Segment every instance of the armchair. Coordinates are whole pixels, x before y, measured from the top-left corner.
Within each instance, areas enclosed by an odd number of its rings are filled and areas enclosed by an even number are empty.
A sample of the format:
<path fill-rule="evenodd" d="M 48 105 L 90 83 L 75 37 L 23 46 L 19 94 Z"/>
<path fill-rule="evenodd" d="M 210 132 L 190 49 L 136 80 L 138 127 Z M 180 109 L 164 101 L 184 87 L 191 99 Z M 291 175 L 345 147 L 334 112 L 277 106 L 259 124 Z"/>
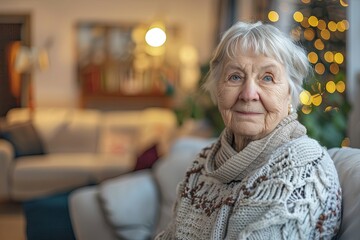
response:
<path fill-rule="evenodd" d="M 175 191 L 177 183 L 182 179 L 187 167 L 201 148 L 207 145 L 214 140 L 208 139 L 183 138 L 176 141 L 172 147 L 169 154 L 155 165 L 152 170 L 147 170 L 121 176 L 107 181 L 99 185 L 78 189 L 70 195 L 69 205 L 71 219 L 75 235 L 78 240 L 93 240 L 100 239 L 105 240 L 126 239 L 147 239 L 152 238 L 167 225 L 171 217 L 173 204 L 175 200 Z M 344 240 L 352 239 L 360 234 L 360 186 L 360 149 L 350 148 L 332 148 L 327 151 L 335 162 L 343 192 L 343 217 L 342 224 L 339 234 L 339 239 Z"/>

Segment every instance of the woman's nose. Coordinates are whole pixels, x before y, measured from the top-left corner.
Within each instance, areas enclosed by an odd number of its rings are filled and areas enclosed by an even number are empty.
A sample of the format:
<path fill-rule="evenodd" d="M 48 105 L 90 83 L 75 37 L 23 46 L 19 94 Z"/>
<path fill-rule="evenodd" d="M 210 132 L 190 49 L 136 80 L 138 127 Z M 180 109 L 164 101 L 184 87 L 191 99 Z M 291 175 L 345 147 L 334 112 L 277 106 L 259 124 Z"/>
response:
<path fill-rule="evenodd" d="M 259 100 L 258 87 L 254 81 L 250 80 L 246 80 L 243 85 L 240 86 L 239 100 L 240 99 L 244 101 L 252 101 Z"/>

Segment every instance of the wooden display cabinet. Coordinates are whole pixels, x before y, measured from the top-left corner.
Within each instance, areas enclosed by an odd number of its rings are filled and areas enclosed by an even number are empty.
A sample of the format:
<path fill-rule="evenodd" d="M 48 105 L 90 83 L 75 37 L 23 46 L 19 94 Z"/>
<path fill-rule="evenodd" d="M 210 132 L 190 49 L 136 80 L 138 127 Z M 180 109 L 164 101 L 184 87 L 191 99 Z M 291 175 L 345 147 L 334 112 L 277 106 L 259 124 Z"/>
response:
<path fill-rule="evenodd" d="M 171 56 L 168 52 L 172 51 L 170 48 L 176 38 L 175 34 L 175 30 L 167 29 L 167 34 L 168 38 L 166 44 L 158 49 L 149 49 L 149 47 L 145 42 L 144 35 L 147 29 L 145 25 L 131 24 L 85 23 L 80 23 L 76 25 L 77 39 L 77 74 L 81 93 L 80 106 L 86 108 L 113 109 L 142 109 L 148 107 L 164 107 L 171 108 L 173 95 L 178 79 L 177 59 Z"/>

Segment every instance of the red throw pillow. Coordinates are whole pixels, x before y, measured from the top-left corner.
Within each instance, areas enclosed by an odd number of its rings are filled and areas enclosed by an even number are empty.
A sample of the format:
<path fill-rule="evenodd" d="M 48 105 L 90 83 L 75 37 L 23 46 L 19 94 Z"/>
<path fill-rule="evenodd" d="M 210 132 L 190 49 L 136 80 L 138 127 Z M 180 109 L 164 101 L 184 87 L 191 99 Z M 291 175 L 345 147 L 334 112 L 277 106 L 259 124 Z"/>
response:
<path fill-rule="evenodd" d="M 157 144 L 153 145 L 138 156 L 137 159 L 136 165 L 134 169 L 134 171 L 151 168 L 155 162 L 159 159 L 159 157 L 157 149 Z"/>

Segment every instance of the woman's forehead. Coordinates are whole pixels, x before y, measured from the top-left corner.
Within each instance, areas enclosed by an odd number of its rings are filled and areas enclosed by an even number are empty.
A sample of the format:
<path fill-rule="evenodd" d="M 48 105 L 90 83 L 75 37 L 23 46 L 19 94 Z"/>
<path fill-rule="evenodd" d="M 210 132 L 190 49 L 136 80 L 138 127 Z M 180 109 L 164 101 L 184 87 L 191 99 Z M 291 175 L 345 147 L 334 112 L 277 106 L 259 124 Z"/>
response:
<path fill-rule="evenodd" d="M 231 42 L 228 46 L 226 50 L 227 55 L 226 53 L 227 58 L 231 59 L 235 59 L 242 55 L 262 55 L 266 57 L 271 58 L 278 62 L 282 64 L 282 60 L 280 57 L 281 53 L 280 55 L 281 50 L 275 48 L 270 44 L 265 41 L 249 41 L 249 39 L 240 39 L 240 38 Z"/>
<path fill-rule="evenodd" d="M 224 67 L 226 68 L 233 67 L 237 67 L 251 63 L 255 64 L 260 67 L 275 67 L 280 68 L 284 65 L 275 58 L 274 57 L 265 55 L 261 53 L 255 53 L 250 51 L 244 52 L 240 52 L 234 56 L 229 56 L 224 63 Z"/>

